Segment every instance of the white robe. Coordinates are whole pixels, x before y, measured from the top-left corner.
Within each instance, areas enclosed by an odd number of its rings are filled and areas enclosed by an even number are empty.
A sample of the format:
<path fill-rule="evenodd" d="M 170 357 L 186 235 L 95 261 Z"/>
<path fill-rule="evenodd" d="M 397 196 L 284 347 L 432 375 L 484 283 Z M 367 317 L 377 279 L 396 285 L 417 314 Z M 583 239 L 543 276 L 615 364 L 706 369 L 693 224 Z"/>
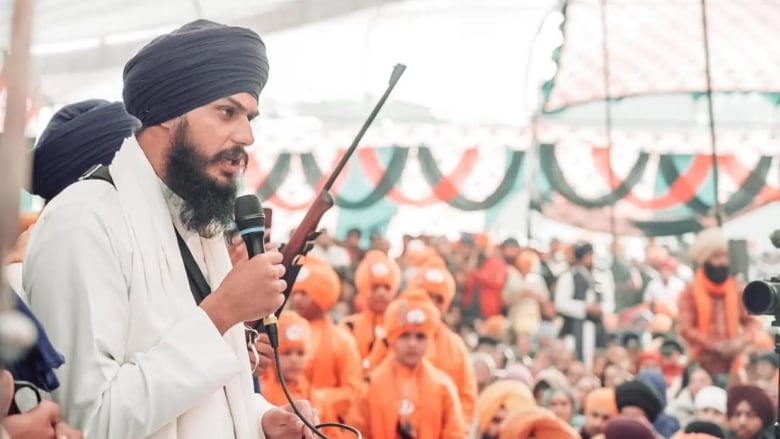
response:
<path fill-rule="evenodd" d="M 47 206 L 31 236 L 24 266 L 24 286 L 30 298 L 31 308 L 43 324 L 56 348 L 66 356 L 66 363 L 56 371 L 62 386 L 53 393 L 53 399 L 62 406 L 63 419 L 93 439 L 176 439 L 215 438 L 255 439 L 264 437 L 260 420 L 271 405 L 253 390 L 242 324 L 234 326 L 223 337 L 192 297 L 165 198 L 159 180 L 133 137 L 124 143 L 110 168 L 117 189 L 99 180 L 81 181 L 67 188 Z M 218 287 L 231 265 L 223 239 L 203 240 L 203 251 L 212 288 Z"/>

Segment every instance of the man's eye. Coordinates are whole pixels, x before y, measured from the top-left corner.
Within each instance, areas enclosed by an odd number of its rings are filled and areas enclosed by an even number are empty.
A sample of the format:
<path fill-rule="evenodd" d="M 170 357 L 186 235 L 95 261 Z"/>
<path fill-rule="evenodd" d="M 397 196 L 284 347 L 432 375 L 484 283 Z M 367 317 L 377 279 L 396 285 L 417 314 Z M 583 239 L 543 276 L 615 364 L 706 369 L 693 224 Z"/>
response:
<path fill-rule="evenodd" d="M 229 118 L 230 118 L 234 117 L 236 112 L 235 109 L 229 107 L 225 107 L 220 109 L 221 113 L 225 116 Z"/>

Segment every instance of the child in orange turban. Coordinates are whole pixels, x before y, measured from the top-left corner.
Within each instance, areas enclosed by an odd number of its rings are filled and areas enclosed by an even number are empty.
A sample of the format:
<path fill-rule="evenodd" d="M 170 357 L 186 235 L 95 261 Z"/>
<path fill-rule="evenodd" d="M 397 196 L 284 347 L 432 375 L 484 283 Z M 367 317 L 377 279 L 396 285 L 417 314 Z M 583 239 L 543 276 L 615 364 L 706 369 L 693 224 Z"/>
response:
<path fill-rule="evenodd" d="M 308 322 L 295 312 L 286 310 L 281 313 L 278 321 L 279 355 L 280 362 L 279 366 L 288 388 L 292 396 L 297 399 L 307 399 L 309 395 L 309 386 L 304 374 L 304 369 L 307 357 L 310 353 L 310 328 Z M 263 395 L 271 403 L 277 405 L 286 405 L 287 401 L 280 384 L 276 370 L 272 367 L 264 374 L 261 382 Z"/>
<path fill-rule="evenodd" d="M 353 404 L 347 422 L 372 439 L 395 439 L 400 431 L 402 437 L 434 438 L 453 437 L 464 437 L 466 430 L 459 401 L 452 380 L 426 360 L 425 355 L 429 340 L 440 322 L 439 313 L 422 290 L 412 290 L 391 303 L 386 310 L 384 320 L 390 352 L 381 363 L 370 373 L 368 385 Z"/>
<path fill-rule="evenodd" d="M 279 356 L 279 367 L 291 396 L 295 400 L 308 399 L 314 408 L 319 410 L 320 418 L 329 420 L 336 419 L 333 409 L 333 404 L 322 394 L 311 387 L 305 373 L 305 366 L 312 353 L 312 345 L 310 341 L 311 330 L 308 321 L 293 311 L 285 310 L 281 314 L 278 320 Z M 261 379 L 261 388 L 263 396 L 271 403 L 278 406 L 284 406 L 288 404 L 275 367 L 271 367 L 263 375 Z"/>
<path fill-rule="evenodd" d="M 363 311 L 344 318 L 342 323 L 356 340 L 361 359 L 366 359 L 375 341 L 384 337 L 385 331 L 383 325 L 384 313 L 388 305 L 396 295 L 400 286 L 401 278 L 401 272 L 399 266 L 382 251 L 373 250 L 368 252 L 356 269 L 355 276 L 355 284 L 359 296 L 364 297 L 367 305 Z M 364 364 L 365 369 L 369 370 L 376 365 Z"/>
<path fill-rule="evenodd" d="M 468 356 L 468 350 L 462 338 L 443 322 L 435 331 L 428 347 L 427 358 L 433 365 L 447 374 L 455 383 L 464 413 L 464 419 L 467 424 L 471 424 L 474 414 L 474 408 L 477 392 L 477 386 L 474 371 Z M 455 295 L 455 280 L 448 270 L 444 261 L 439 258 L 431 258 L 416 271 L 409 283 L 409 288 L 424 290 L 442 315 L 446 314 L 449 310 Z"/>
<path fill-rule="evenodd" d="M 333 405 L 335 413 L 340 419 L 330 419 L 320 416 L 322 422 L 337 422 L 347 415 L 350 403 L 358 391 L 362 381 L 361 359 L 354 338 L 343 328 L 336 325 L 327 313 L 337 302 L 340 295 L 341 283 L 336 271 L 322 260 L 309 256 L 303 259 L 303 263 L 292 291 L 291 302 L 294 310 L 307 320 L 310 327 L 310 341 L 313 348 L 311 358 L 307 363 L 305 373 L 311 387 L 321 394 Z"/>

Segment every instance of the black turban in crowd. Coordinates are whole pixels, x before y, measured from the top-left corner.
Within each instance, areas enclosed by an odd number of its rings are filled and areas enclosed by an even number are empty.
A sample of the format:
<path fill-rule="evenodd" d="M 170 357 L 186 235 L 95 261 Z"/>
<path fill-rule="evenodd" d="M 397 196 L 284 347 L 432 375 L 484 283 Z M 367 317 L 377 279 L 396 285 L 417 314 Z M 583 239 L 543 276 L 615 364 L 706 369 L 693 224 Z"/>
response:
<path fill-rule="evenodd" d="M 700 433 L 707 434 L 716 438 L 725 439 L 726 435 L 721 427 L 714 423 L 705 421 L 693 421 L 685 427 L 684 433 Z"/>
<path fill-rule="evenodd" d="M 573 251 L 575 260 L 579 261 L 583 259 L 587 255 L 592 254 L 594 251 L 593 244 L 586 242 L 578 242 L 574 247 Z"/>
<path fill-rule="evenodd" d="M 109 165 L 124 141 L 140 123 L 126 112 L 121 102 L 110 102 L 102 100 L 89 100 L 65 106 L 56 112 L 38 140 L 33 153 L 33 163 L 31 192 L 49 201 L 96 164 Z"/>
<path fill-rule="evenodd" d="M 635 380 L 619 385 L 616 389 L 616 401 L 619 411 L 626 407 L 633 406 L 642 409 L 651 423 L 655 421 L 663 409 L 662 401 L 654 390 L 648 385 L 641 381 Z"/>
<path fill-rule="evenodd" d="M 651 427 L 634 418 L 623 416 L 618 416 L 608 421 L 605 427 L 605 431 L 604 435 L 606 439 L 655 439 L 655 435 Z"/>
<path fill-rule="evenodd" d="M 736 410 L 737 405 L 743 401 L 748 403 L 753 411 L 762 419 L 763 428 L 767 428 L 775 423 L 775 405 L 767 393 L 762 389 L 756 386 L 748 385 L 738 385 L 728 389 L 727 402 L 727 416 L 732 417 Z"/>
<path fill-rule="evenodd" d="M 139 119 L 144 127 L 158 125 L 216 100 L 240 93 L 248 93 L 257 98 L 267 81 L 269 67 L 263 42 L 255 32 L 246 28 L 228 26 L 205 20 L 196 20 L 170 33 L 156 38 L 140 50 L 125 66 L 123 74 L 124 83 L 123 98 L 127 111 Z"/>

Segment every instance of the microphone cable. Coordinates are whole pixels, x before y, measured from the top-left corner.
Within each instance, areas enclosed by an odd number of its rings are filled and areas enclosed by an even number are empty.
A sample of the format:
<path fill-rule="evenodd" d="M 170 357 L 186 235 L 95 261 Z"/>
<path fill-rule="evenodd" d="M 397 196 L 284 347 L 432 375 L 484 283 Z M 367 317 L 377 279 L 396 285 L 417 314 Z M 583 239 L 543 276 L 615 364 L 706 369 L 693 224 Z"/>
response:
<path fill-rule="evenodd" d="M 281 369 L 280 362 L 277 320 L 276 316 L 273 314 L 263 320 L 269 340 L 273 351 L 275 367 L 278 379 L 287 400 L 296 416 L 320 439 L 330 439 L 318 430 L 321 428 L 334 427 L 346 430 L 352 433 L 359 439 L 363 438 L 361 432 L 351 426 L 340 423 L 322 423 L 314 425 L 302 414 L 294 402 L 293 398 L 290 394 Z"/>

